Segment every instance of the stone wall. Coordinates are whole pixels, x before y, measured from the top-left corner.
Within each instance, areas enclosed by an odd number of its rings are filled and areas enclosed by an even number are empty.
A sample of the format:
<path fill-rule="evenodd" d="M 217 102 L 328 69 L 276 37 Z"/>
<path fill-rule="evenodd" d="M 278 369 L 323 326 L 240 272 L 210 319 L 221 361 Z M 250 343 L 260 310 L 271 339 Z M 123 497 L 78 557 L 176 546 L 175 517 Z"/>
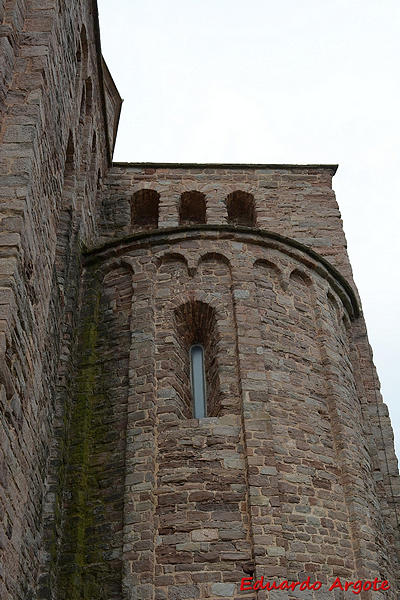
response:
<path fill-rule="evenodd" d="M 392 588 L 384 599 L 398 598 L 399 511 L 400 489 L 390 421 L 382 400 L 347 253 L 340 215 L 331 186 L 335 166 L 110 164 L 121 102 L 109 72 L 101 59 L 96 2 L 58 2 L 54 0 L 0 0 L 1 31 L 0 128 L 0 598 L 7 600 L 123 600 L 153 600 L 255 598 L 255 592 L 239 593 L 240 578 L 253 575 L 273 579 L 319 578 L 324 584 L 336 577 L 389 579 Z M 207 417 L 195 420 L 191 400 L 189 349 L 196 342 L 204 345 L 207 389 Z"/>
<path fill-rule="evenodd" d="M 0 598 L 7 600 L 25 599 L 34 595 L 40 562 L 47 564 L 50 559 L 51 534 L 46 533 L 47 543 L 42 545 L 43 522 L 47 533 L 51 529 L 49 521 L 54 521 L 55 497 L 60 478 L 60 445 L 56 439 L 63 437 L 65 393 L 70 373 L 69 352 L 72 341 L 80 283 L 80 246 L 93 242 L 97 226 L 97 195 L 110 157 L 104 151 L 106 137 L 102 105 L 101 74 L 98 67 L 99 47 L 96 43 L 96 4 L 89 2 L 64 3 L 53 0 L 8 0 L 0 3 L 1 86 L 0 93 L 1 124 L 0 137 L 0 374 L 1 378 L 0 501 Z"/>
<path fill-rule="evenodd" d="M 345 579 L 380 577 L 390 580 L 393 590 L 385 597 L 396 598 L 398 565 L 396 555 L 397 531 L 385 514 L 388 499 L 381 485 L 385 472 L 372 457 L 378 458 L 366 410 L 367 399 L 359 388 L 353 333 L 361 319 L 356 295 L 337 271 L 305 246 L 273 234 L 225 225 L 161 228 L 142 234 L 136 231 L 87 253 L 87 268 L 95 270 L 117 261 L 128 261 L 134 273 L 130 357 L 132 376 L 127 407 L 132 436 L 128 434 L 126 451 L 136 466 L 136 475 L 125 473 L 125 568 L 124 588 L 128 598 L 226 598 L 247 597 L 238 591 L 241 578 L 254 574 L 270 579 L 300 580 L 309 576 L 328 585 L 337 575 Z M 216 384 L 220 398 L 215 412 L 214 387 L 209 392 L 211 416 L 196 421 L 186 400 L 189 375 L 185 360 L 191 342 L 203 342 L 206 352 L 212 352 L 217 369 Z M 198 327 L 198 313 L 213 333 L 214 345 L 209 347 Z M 115 211 L 124 211 L 124 204 L 116 204 Z M 392 506 L 399 499 L 390 495 Z"/>
<path fill-rule="evenodd" d="M 153 190 L 159 194 L 159 209 L 158 224 L 160 228 L 173 227 L 179 224 L 179 210 L 182 194 L 189 192 L 200 192 L 204 194 L 206 203 L 206 223 L 211 224 L 228 224 L 227 198 L 232 192 L 239 191 L 248 193 L 254 198 L 256 227 L 298 240 L 328 259 L 351 282 L 351 269 L 346 250 L 346 243 L 339 211 L 332 187 L 332 177 L 336 170 L 336 166 L 261 165 L 257 168 L 251 165 L 178 165 L 114 163 L 113 168 L 108 172 L 103 217 L 107 237 L 111 238 L 129 234 L 135 228 L 130 215 L 130 205 L 133 195 L 142 190 Z"/>
<path fill-rule="evenodd" d="M 84 598 L 121 599 L 123 509 L 128 386 L 128 366 L 132 293 L 132 272 L 122 265 L 108 272 L 100 272 L 100 277 L 86 277 L 84 289 L 86 298 L 80 316 L 79 341 L 76 379 L 70 388 L 73 400 L 68 431 L 68 445 L 65 458 L 65 469 L 63 515 L 55 577 L 54 592 L 57 598 L 79 599 Z"/>
<path fill-rule="evenodd" d="M 357 293 L 352 277 L 340 215 L 331 186 L 334 167 L 269 165 L 252 166 L 212 165 L 115 164 L 109 172 L 104 195 L 102 253 L 120 253 L 124 244 L 155 245 L 159 236 L 168 235 L 168 268 L 175 276 L 170 292 L 182 296 L 177 278 L 185 268 L 179 251 L 186 248 L 187 242 L 182 243 L 175 229 L 180 226 L 199 231 L 199 237 L 210 233 L 209 252 L 215 252 L 215 238 L 230 239 L 234 232 L 238 234 L 238 223 L 230 215 L 229 202 L 235 193 L 243 198 L 242 213 L 249 212 L 247 224 L 255 219 L 254 224 L 262 238 L 284 236 L 291 245 L 304 244 L 313 258 L 316 251 L 322 264 L 334 266 L 333 275 L 344 287 L 340 296 L 347 310 L 350 306 L 346 294 Z M 400 492 L 397 466 L 387 409 L 383 404 L 368 342 L 364 321 L 357 307 L 350 321 L 336 316 L 335 327 L 329 326 L 324 335 L 322 325 L 327 305 L 331 307 L 332 316 L 338 312 L 333 294 L 316 304 L 315 293 L 292 301 L 303 306 L 303 310 L 291 313 L 289 318 L 276 304 L 275 295 L 269 306 L 265 301 L 272 291 L 256 292 L 255 288 L 251 291 L 247 309 L 248 322 L 244 326 L 247 335 L 249 323 L 258 323 L 257 328 L 267 334 L 255 311 L 263 315 L 269 325 L 272 311 L 288 347 L 290 335 L 287 330 L 289 325 L 292 331 L 302 323 L 303 331 L 298 334 L 301 341 L 295 357 L 281 350 L 281 360 L 300 384 L 307 359 L 314 368 L 317 355 L 326 368 L 319 375 L 322 381 L 331 381 L 320 393 L 328 402 L 330 420 L 339 430 L 334 442 L 335 459 L 345 462 L 339 467 L 350 474 L 342 476 L 353 483 L 347 483 L 345 511 L 355 511 L 349 522 L 357 522 L 365 516 L 365 506 L 373 496 L 380 501 L 378 510 L 372 502 L 368 511 L 370 525 L 361 528 L 366 537 L 351 548 L 357 564 L 371 564 L 368 551 L 373 537 L 380 548 L 390 543 L 393 557 L 398 551 L 399 503 Z M 256 265 L 261 285 L 272 286 L 278 283 L 301 294 L 310 287 L 301 271 L 285 283 L 275 260 L 263 259 Z M 144 221 L 140 226 L 134 220 L 136 200 L 140 198 L 157 197 L 157 213 L 150 218 L 158 223 L 158 233 L 147 239 L 140 235 L 148 231 Z M 192 221 L 182 221 L 182 206 L 191 194 L 193 203 L 206 202 L 206 213 L 203 219 L 200 211 L 192 210 Z M 353 395 L 351 403 L 358 412 L 350 418 L 351 430 L 346 423 L 345 412 L 340 403 L 350 389 Z M 305 396 L 321 385 L 307 373 L 307 385 L 302 384 Z M 186 262 L 189 276 L 195 271 L 197 262 L 189 257 Z M 275 330 L 272 339 L 265 337 L 263 344 L 271 350 L 278 334 Z M 255 351 L 247 360 L 252 366 L 261 360 Z M 354 458 L 342 449 L 354 443 Z M 386 564 L 387 572 L 396 573 L 395 563 Z M 358 484 L 360 471 L 371 475 Z M 304 307 L 314 306 L 312 313 L 305 318 Z M 238 275 L 238 281 L 247 282 L 247 272 Z M 386 563 L 385 553 L 377 550 L 380 560 Z M 314 358 L 300 357 L 302 352 L 314 354 Z M 238 240 L 237 255 L 241 256 L 242 246 Z M 346 333 L 338 340 L 338 331 L 343 328 Z M 214 285 L 214 293 L 220 293 L 220 286 Z M 242 235 L 249 231 L 240 225 Z M 253 208 L 248 208 L 251 195 Z M 223 263 L 219 273 L 223 277 Z M 254 297 L 259 303 L 254 307 Z M 351 539 L 356 534 L 350 530 Z M 356 455 L 364 456 L 356 461 Z"/>

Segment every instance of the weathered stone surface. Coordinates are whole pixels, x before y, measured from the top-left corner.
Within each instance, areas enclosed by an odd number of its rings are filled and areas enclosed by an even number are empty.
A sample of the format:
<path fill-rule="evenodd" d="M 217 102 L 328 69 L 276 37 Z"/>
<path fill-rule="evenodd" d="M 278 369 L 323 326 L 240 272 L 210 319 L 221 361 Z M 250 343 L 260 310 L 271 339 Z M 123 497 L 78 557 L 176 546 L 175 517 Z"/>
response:
<path fill-rule="evenodd" d="M 202 530 L 193 531 L 192 534 L 192 539 L 193 541 L 197 541 L 206 542 L 218 539 L 218 530 L 216 529 L 200 529 Z"/>
<path fill-rule="evenodd" d="M 229 598 L 234 596 L 236 585 L 235 584 L 229 583 L 215 583 L 211 585 L 211 593 L 218 597 L 225 597 Z"/>
<path fill-rule="evenodd" d="M 171 165 L 110 163 L 121 100 L 99 55 L 98 25 L 92 3 L 27 0 L 0 1 L 0 107 L 3 127 L 0 145 L 0 600 L 106 600 L 265 599 L 342 600 L 341 593 L 328 594 L 327 587 L 338 576 L 346 580 L 385 578 L 391 583 L 385 599 L 397 600 L 399 592 L 399 537 L 400 487 L 389 417 L 382 400 L 350 267 L 340 215 L 332 189 L 333 166 L 313 165 Z M 196 342 L 204 346 L 207 417 L 193 418 L 189 349 Z M 273 581 L 321 580 L 321 591 L 239 591 L 242 576 Z"/>

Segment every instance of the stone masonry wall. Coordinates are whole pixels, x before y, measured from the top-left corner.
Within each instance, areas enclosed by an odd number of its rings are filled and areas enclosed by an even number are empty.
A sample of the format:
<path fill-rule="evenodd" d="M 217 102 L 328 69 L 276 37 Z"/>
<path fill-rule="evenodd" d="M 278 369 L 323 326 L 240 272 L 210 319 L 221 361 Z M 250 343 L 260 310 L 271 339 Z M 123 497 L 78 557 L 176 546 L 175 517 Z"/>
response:
<path fill-rule="evenodd" d="M 188 165 L 115 164 L 108 176 L 104 197 L 102 242 L 118 249 L 118 239 L 134 238 L 141 229 L 132 220 L 132 206 L 139 194 L 158 195 L 158 230 L 173 237 L 173 229 L 180 225 L 180 202 L 191 192 L 202 193 L 206 203 L 206 218 L 193 227 L 200 229 L 210 227 L 220 231 L 229 229 L 227 198 L 237 190 L 253 195 L 257 228 L 283 235 L 304 244 L 329 261 L 347 280 L 357 295 L 352 278 L 340 216 L 331 186 L 333 167 L 270 166 Z M 379 384 L 373 364 L 362 315 L 347 326 L 347 345 L 341 342 L 329 350 L 331 356 L 351 355 L 357 390 L 363 418 L 362 434 L 368 442 L 368 463 L 374 483 L 375 492 L 379 498 L 380 509 L 370 517 L 376 521 L 376 532 L 386 527 L 386 540 L 398 550 L 399 505 L 400 493 L 397 463 L 393 446 L 393 437 L 387 412 L 379 393 Z M 327 395 L 340 396 L 343 392 L 342 385 L 332 384 L 326 391 Z M 338 448 L 346 446 L 349 430 L 339 435 Z M 369 544 L 366 538 L 355 553 L 362 553 Z M 357 468 L 364 469 L 363 465 L 356 463 L 351 471 L 354 478 Z M 336 378 L 335 366 L 332 373 L 322 377 Z M 318 350 L 325 361 L 327 349 Z M 313 318 L 319 328 L 318 309 Z M 171 240 L 171 254 L 177 249 Z M 356 511 L 362 514 L 362 502 Z M 381 536 L 380 545 L 386 545 Z M 190 263 L 189 270 L 194 268 Z M 385 521 L 384 527 L 380 519 Z"/>
<path fill-rule="evenodd" d="M 86 277 L 84 291 L 86 299 L 80 317 L 77 378 L 71 388 L 73 397 L 66 458 L 65 494 L 62 509 L 63 516 L 58 555 L 55 559 L 56 578 L 54 589 L 56 598 L 71 600 L 85 598 L 121 599 L 122 571 L 122 543 L 124 486 L 128 383 L 128 368 L 132 290 L 132 273 L 129 267 L 118 266 L 111 271 L 99 273 L 100 277 Z"/>
<path fill-rule="evenodd" d="M 54 520 L 57 486 L 60 481 L 60 444 L 64 423 L 65 392 L 70 373 L 69 357 L 78 301 L 81 244 L 93 242 L 97 225 L 97 195 L 109 158 L 104 150 L 106 146 L 95 30 L 95 4 L 87 1 L 68 3 L 51 0 L 8 0 L 0 3 L 1 86 L 0 91 L 1 126 L 0 135 L 0 385 L 1 419 L 0 460 L 0 597 L 5 600 L 25 599 L 33 596 L 41 561 L 46 572 L 53 536 L 48 533 Z M 44 520 L 46 543 L 42 543 Z"/>
<path fill-rule="evenodd" d="M 100 600 L 279 599 L 275 593 L 238 592 L 241 577 L 298 580 L 309 576 L 326 584 L 336 577 L 390 580 L 391 590 L 385 594 L 362 592 L 362 600 L 397 600 L 399 592 L 399 537 L 400 485 L 389 417 L 382 399 L 348 257 L 340 215 L 332 189 L 334 166 L 258 165 L 171 165 L 110 163 L 121 101 L 100 52 L 96 1 L 0 0 L 0 600 Z M 191 394 L 189 348 L 196 342 L 204 345 L 207 394 L 207 417 L 194 419 Z M 341 595 L 280 593 L 279 600 L 344 600 Z"/>
<path fill-rule="evenodd" d="M 228 224 L 226 201 L 229 194 L 237 190 L 251 194 L 255 202 L 256 227 L 292 238 L 306 245 L 325 257 L 350 281 L 352 276 L 340 214 L 332 187 L 332 177 L 337 167 L 321 167 L 265 165 L 255 168 L 250 165 L 231 167 L 224 165 L 175 166 L 146 164 L 114 163 L 107 176 L 104 206 L 105 235 L 111 238 L 129 234 L 133 230 L 130 213 L 130 202 L 134 193 L 143 189 L 157 191 L 160 197 L 158 225 L 161 229 L 179 225 L 179 208 L 181 195 L 186 192 L 196 191 L 205 194 L 207 219 L 208 224 Z"/>
<path fill-rule="evenodd" d="M 191 226 L 185 229 L 160 229 L 144 236 L 138 232 L 88 253 L 88 268 L 94 270 L 115 260 L 129 262 L 134 286 L 131 327 L 131 378 L 128 406 L 133 437 L 128 434 L 126 452 L 135 459 L 136 475 L 125 474 L 125 568 L 124 590 L 127 598 L 155 598 L 162 600 L 181 598 L 239 598 L 247 595 L 238 592 L 241 578 L 254 574 L 270 579 L 300 580 L 307 577 L 331 584 L 336 576 L 349 579 L 381 577 L 390 580 L 393 589 L 385 598 L 396 598 L 398 586 L 397 531 L 386 517 L 386 503 L 399 501 L 395 496 L 382 498 L 374 445 L 365 408 L 366 398 L 360 393 L 351 349 L 352 331 L 360 319 L 356 297 L 337 272 L 303 246 L 247 229 Z M 183 365 L 179 321 L 182 306 L 196 327 L 196 312 L 209 305 L 215 320 L 214 341 L 221 401 L 216 415 L 197 420 L 188 414 L 182 378 L 189 376 Z M 191 320 L 185 320 L 186 326 L 190 337 Z"/>

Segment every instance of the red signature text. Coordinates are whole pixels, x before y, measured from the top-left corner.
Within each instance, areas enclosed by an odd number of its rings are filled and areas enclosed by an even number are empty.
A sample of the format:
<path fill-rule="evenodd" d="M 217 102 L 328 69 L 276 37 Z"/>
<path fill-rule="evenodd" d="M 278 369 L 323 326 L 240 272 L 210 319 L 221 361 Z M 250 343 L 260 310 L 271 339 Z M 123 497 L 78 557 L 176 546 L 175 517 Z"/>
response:
<path fill-rule="evenodd" d="M 289 590 L 293 591 L 297 588 L 302 591 L 305 590 L 313 590 L 317 591 L 323 586 L 322 582 L 318 581 L 311 582 L 310 577 L 301 582 L 283 580 L 279 583 L 276 581 L 265 581 L 263 575 L 260 579 L 254 580 L 251 578 L 241 578 L 240 591 L 263 590 Z M 389 581 L 376 579 L 372 580 L 342 581 L 338 576 L 330 586 L 329 591 L 339 589 L 343 591 L 350 591 L 357 595 L 363 591 L 367 591 L 371 590 L 376 591 L 386 591 L 390 589 Z"/>

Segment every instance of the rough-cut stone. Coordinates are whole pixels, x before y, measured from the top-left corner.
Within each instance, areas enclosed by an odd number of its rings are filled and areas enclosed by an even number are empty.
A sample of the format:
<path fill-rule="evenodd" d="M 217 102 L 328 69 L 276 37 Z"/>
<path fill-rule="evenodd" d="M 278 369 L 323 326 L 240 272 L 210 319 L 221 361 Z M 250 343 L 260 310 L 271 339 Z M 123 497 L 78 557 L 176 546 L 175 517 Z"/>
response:
<path fill-rule="evenodd" d="M 335 165 L 220 165 L 111 163 L 121 100 L 100 54 L 96 2 L 57 2 L 53 0 L 0 0 L 0 104 L 2 133 L 0 143 L 0 600 L 172 600 L 229 598 L 343 600 L 342 591 L 327 592 L 333 580 L 388 579 L 391 588 L 375 597 L 396 600 L 399 594 L 399 540 L 400 487 L 389 416 L 382 401 L 332 185 Z M 200 343 L 205 350 L 206 418 L 194 418 L 191 387 L 190 347 Z M 322 581 L 322 590 L 239 590 L 244 577 L 278 582 Z"/>
<path fill-rule="evenodd" d="M 215 583 L 211 585 L 211 593 L 218 597 L 225 597 L 230 598 L 234 596 L 236 586 L 232 583 Z"/>
<path fill-rule="evenodd" d="M 218 539 L 218 529 L 200 529 L 202 530 L 193 531 L 192 534 L 192 541 L 206 542 Z"/>

